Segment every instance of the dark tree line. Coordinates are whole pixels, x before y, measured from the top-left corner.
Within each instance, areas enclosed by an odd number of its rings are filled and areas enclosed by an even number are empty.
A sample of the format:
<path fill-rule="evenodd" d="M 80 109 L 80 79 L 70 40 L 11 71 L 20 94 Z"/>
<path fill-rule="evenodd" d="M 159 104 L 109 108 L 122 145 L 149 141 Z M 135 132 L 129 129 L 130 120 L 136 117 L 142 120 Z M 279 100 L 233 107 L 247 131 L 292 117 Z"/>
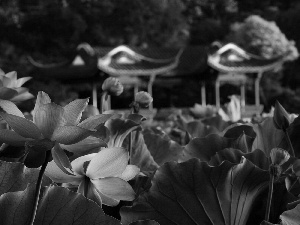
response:
<path fill-rule="evenodd" d="M 43 0 L 0 0 L 0 63 L 2 67 L 12 68 L 22 71 L 26 71 L 26 55 L 31 55 L 43 62 L 55 62 L 63 60 L 73 54 L 77 45 L 83 42 L 87 42 L 95 46 L 115 46 L 121 44 L 125 44 L 137 46 L 180 46 L 188 44 L 197 45 L 202 44 L 207 45 L 216 40 L 223 40 L 230 31 L 230 25 L 236 21 L 242 21 L 250 15 L 257 14 L 267 19 L 274 20 L 286 35 L 288 39 L 295 40 L 297 47 L 300 39 L 297 29 L 300 9 L 294 5 L 298 2 L 294 0 L 281 1 L 277 0 L 257 0 L 253 1 L 241 0 L 55 0 L 51 1 Z"/>

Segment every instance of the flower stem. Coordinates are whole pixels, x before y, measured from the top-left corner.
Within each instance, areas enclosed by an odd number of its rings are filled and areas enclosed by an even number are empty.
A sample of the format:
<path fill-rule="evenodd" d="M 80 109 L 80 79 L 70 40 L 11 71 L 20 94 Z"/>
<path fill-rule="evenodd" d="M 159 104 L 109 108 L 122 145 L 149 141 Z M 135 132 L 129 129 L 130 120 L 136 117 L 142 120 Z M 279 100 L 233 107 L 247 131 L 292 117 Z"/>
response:
<path fill-rule="evenodd" d="M 34 200 L 34 205 L 32 213 L 30 219 L 30 225 L 33 225 L 35 218 L 38 206 L 40 192 L 42 183 L 42 179 L 46 168 L 50 157 L 51 155 L 51 151 L 46 151 L 46 157 L 44 163 L 42 165 L 41 169 L 39 173 L 38 180 L 37 180 L 35 193 Z"/>
<path fill-rule="evenodd" d="M 130 164 L 132 160 L 131 161 L 132 155 L 132 132 L 130 132 L 128 136 L 129 140 L 128 147 L 129 157 L 129 161 L 128 163 Z M 130 114 L 131 114 L 135 113 L 135 109 L 133 105 L 130 112 Z"/>
<path fill-rule="evenodd" d="M 291 152 L 291 154 L 294 158 L 295 156 L 295 152 L 293 147 L 288 133 L 286 129 L 285 128 L 284 132 L 289 145 Z"/>
<path fill-rule="evenodd" d="M 128 149 L 129 153 L 129 165 L 131 163 L 132 153 L 132 132 L 130 132 L 128 136 L 130 137 L 128 137 L 129 139 Z"/>
<path fill-rule="evenodd" d="M 9 145 L 5 143 L 3 143 L 0 148 L 0 157 L 1 155 L 4 151 Z"/>
<path fill-rule="evenodd" d="M 90 178 L 86 176 L 85 175 L 84 181 L 84 185 L 83 196 L 86 196 L 84 197 L 88 198 L 88 193 Z"/>
<path fill-rule="evenodd" d="M 106 91 L 102 93 L 101 98 L 101 105 L 100 112 L 101 114 L 105 111 L 107 110 L 107 101 L 106 100 L 108 96 L 108 94 Z"/>
<path fill-rule="evenodd" d="M 270 172 L 269 189 L 267 201 L 267 205 L 265 214 L 265 218 L 264 220 L 268 222 L 269 222 L 270 211 L 271 207 L 272 197 L 273 191 L 274 175 L 274 171 L 275 169 L 272 164 L 270 167 Z"/>
<path fill-rule="evenodd" d="M 290 191 L 299 180 L 299 177 L 297 177 L 297 178 L 289 188 L 287 191 L 290 192 Z"/>

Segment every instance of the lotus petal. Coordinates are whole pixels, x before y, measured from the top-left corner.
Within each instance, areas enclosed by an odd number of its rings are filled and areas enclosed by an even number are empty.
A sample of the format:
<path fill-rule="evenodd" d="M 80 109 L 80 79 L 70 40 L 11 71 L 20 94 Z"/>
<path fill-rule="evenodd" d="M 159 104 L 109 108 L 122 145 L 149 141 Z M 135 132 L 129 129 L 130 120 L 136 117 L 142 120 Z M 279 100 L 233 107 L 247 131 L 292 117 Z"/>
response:
<path fill-rule="evenodd" d="M 29 99 L 34 98 L 34 95 L 30 94 L 32 93 L 27 92 L 19 94 L 14 97 L 10 99 L 10 101 L 17 102 L 25 101 Z"/>
<path fill-rule="evenodd" d="M 4 76 L 5 76 L 5 72 L 1 69 L 0 70 L 0 78 Z"/>
<path fill-rule="evenodd" d="M 4 87 L 0 87 L 0 99 L 7 100 L 9 100 L 18 94 L 19 93 L 15 90 L 10 88 Z"/>
<path fill-rule="evenodd" d="M 23 114 L 13 102 L 6 100 L 1 100 L 0 98 L 0 106 L 6 113 L 17 116 L 24 118 L 25 118 Z"/>
<path fill-rule="evenodd" d="M 0 129 L 0 142 L 8 144 L 14 146 L 24 146 L 25 143 L 27 139 L 25 137 L 21 136 L 15 132 L 7 129 Z"/>
<path fill-rule="evenodd" d="M 91 131 L 86 129 L 81 128 L 77 126 L 61 126 L 63 127 L 58 127 L 54 132 L 52 136 L 51 140 L 56 141 L 59 143 L 63 144 L 68 145 L 74 144 L 86 138 L 94 133 L 94 132 Z"/>
<path fill-rule="evenodd" d="M 17 94 L 21 94 L 27 92 L 28 92 L 28 88 L 24 87 L 17 87 L 19 88 L 14 88 L 14 90 L 15 90 L 19 93 Z"/>
<path fill-rule="evenodd" d="M 58 143 L 57 142 L 53 148 L 52 147 L 51 153 L 52 151 L 52 156 L 54 161 L 61 170 L 66 173 L 70 175 L 72 174 L 66 169 L 70 169 L 68 170 L 72 171 L 72 167 L 68 157 L 67 156 L 64 152 L 62 148 L 60 147 Z"/>
<path fill-rule="evenodd" d="M 45 138 L 51 139 L 52 136 L 55 129 L 60 126 L 64 125 L 63 117 L 64 109 L 60 106 L 57 105 L 53 103 L 48 103 L 50 104 L 45 104 L 40 106 L 36 111 L 34 118 L 35 123 L 42 133 Z"/>
<path fill-rule="evenodd" d="M 123 200 L 130 201 L 134 200 L 135 196 L 135 193 L 129 183 L 120 178 L 114 177 L 108 177 L 110 178 L 95 179 L 91 179 L 91 181 L 96 188 L 98 190 L 103 194 L 107 196 L 116 200 Z"/>
<path fill-rule="evenodd" d="M 96 203 L 101 207 L 102 205 L 102 199 L 99 192 L 95 189 L 93 185 L 88 178 L 84 180 L 83 179 L 79 186 L 77 192 L 82 194 L 87 198 L 94 201 Z M 87 187 L 87 191 L 86 189 Z"/>
<path fill-rule="evenodd" d="M 90 153 L 92 151 L 100 151 L 100 147 L 107 147 L 107 145 L 102 139 L 90 136 L 74 144 L 68 145 L 61 144 L 61 147 L 67 151 L 75 153 L 79 155 Z"/>
<path fill-rule="evenodd" d="M 134 178 L 140 171 L 140 170 L 137 166 L 133 165 L 127 165 L 125 169 L 121 175 L 118 177 L 126 181 L 128 181 Z"/>
<path fill-rule="evenodd" d="M 35 105 L 32 113 L 33 115 L 33 121 L 35 124 L 35 114 L 37 110 L 38 109 L 39 109 L 41 105 L 51 103 L 51 100 L 48 94 L 42 91 L 39 91 L 37 97 Z"/>
<path fill-rule="evenodd" d="M 4 76 L 2 80 L 4 88 L 5 87 L 14 89 L 13 88 L 15 87 L 16 81 L 17 80 L 13 80 L 5 76 Z"/>
<path fill-rule="evenodd" d="M 29 120 L 26 119 L 21 117 L 9 114 L 4 113 L 0 113 L 0 115 L 9 125 L 15 132 L 22 136 L 26 138 L 39 139 L 42 137 L 42 134 L 37 126 Z"/>
<path fill-rule="evenodd" d="M 71 164 L 74 171 L 76 173 L 80 175 L 84 175 L 86 174 L 84 170 L 84 163 L 87 162 L 91 161 L 95 156 L 97 154 L 95 153 L 91 154 L 90 154 L 79 157 L 72 161 Z"/>
<path fill-rule="evenodd" d="M 127 151 L 123 148 L 119 148 L 115 147 L 116 148 L 105 148 L 103 149 L 98 153 L 94 156 L 89 165 L 86 172 L 86 175 L 92 179 L 93 179 L 118 176 L 122 174 L 126 167 L 128 163 L 129 156 Z"/>
<path fill-rule="evenodd" d="M 88 98 L 86 99 L 77 99 L 71 102 L 64 107 L 64 117 L 66 121 L 66 124 L 67 126 L 72 125 L 77 125 L 81 119 L 82 113 L 85 109 L 87 106 L 89 100 Z"/>
<path fill-rule="evenodd" d="M 5 77 L 6 77 L 12 80 L 16 81 L 17 79 L 17 72 L 16 71 L 12 71 L 7 73 L 6 72 Z"/>
<path fill-rule="evenodd" d="M 96 191 L 101 199 L 101 203 L 108 206 L 116 206 L 118 205 L 120 201 L 107 196 L 106 195 L 102 193 L 94 187 L 93 190 Z"/>
<path fill-rule="evenodd" d="M 20 87 L 25 83 L 31 79 L 33 78 L 31 77 L 23 77 L 18 79 L 17 78 L 17 82 L 16 87 Z"/>
<path fill-rule="evenodd" d="M 99 114 L 101 115 L 96 115 L 88 118 L 78 124 L 78 126 L 86 129 L 90 129 L 90 130 L 95 128 L 99 125 L 106 122 L 106 121 L 110 119 L 115 115 L 111 114 Z"/>
<path fill-rule="evenodd" d="M 49 162 L 45 170 L 45 175 L 49 177 L 53 182 L 60 183 L 71 183 L 75 185 L 77 184 L 77 185 L 82 181 L 83 177 L 79 175 L 70 175 L 62 171 L 53 160 L 50 162 Z"/>

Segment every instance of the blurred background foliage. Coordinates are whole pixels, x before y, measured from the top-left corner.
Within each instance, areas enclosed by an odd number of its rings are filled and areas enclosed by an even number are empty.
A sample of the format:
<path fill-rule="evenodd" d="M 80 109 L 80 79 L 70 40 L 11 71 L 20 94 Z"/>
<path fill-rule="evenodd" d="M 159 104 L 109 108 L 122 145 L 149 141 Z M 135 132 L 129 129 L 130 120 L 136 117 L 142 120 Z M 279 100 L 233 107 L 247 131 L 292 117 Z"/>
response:
<path fill-rule="evenodd" d="M 73 56 L 78 45 L 84 41 L 94 46 L 113 46 L 124 44 L 135 46 L 165 46 L 169 47 L 191 45 L 208 45 L 217 40 L 222 42 L 233 41 L 255 54 L 267 57 L 271 57 L 281 54 L 283 49 L 289 49 L 295 55 L 295 49 L 300 47 L 300 32 L 298 28 L 300 20 L 300 5 L 297 0 L 193 0 L 51 0 L 0 0 L 0 65 L 5 72 L 16 70 L 19 76 L 26 76 L 31 68 L 26 56 L 30 55 L 42 63 L 61 62 Z M 267 90 L 265 104 L 269 101 L 279 97 L 292 99 L 288 106 L 284 106 L 293 111 L 299 111 L 300 105 L 298 99 L 300 88 L 299 59 L 286 63 L 283 69 L 265 83 L 274 82 L 273 89 Z M 199 96 L 195 96 L 194 103 L 200 100 Z"/>

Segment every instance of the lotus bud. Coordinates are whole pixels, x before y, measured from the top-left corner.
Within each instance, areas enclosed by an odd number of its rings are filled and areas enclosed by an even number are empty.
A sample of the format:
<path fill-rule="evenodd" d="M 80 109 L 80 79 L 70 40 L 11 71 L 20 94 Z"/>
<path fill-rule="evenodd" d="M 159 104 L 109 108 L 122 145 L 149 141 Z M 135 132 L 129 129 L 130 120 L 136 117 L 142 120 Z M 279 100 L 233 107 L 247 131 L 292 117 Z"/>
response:
<path fill-rule="evenodd" d="M 103 82 L 102 87 L 102 89 L 105 93 L 105 91 L 109 94 L 111 95 L 118 96 L 122 93 L 124 88 L 119 79 L 113 77 L 109 77 Z"/>
<path fill-rule="evenodd" d="M 135 96 L 135 102 L 139 104 L 140 107 L 145 107 L 143 108 L 149 107 L 149 105 L 153 102 L 153 98 L 152 97 L 149 93 L 144 91 L 142 91 L 138 92 Z"/>
<path fill-rule="evenodd" d="M 291 122 L 291 120 L 289 114 L 287 112 L 278 101 L 276 101 L 275 106 L 273 120 L 274 124 L 276 128 L 282 130 L 286 130 L 289 126 Z"/>
<path fill-rule="evenodd" d="M 290 156 L 290 155 L 286 150 L 279 148 L 273 148 L 271 151 L 270 155 L 272 164 L 275 165 L 277 165 L 281 166 L 282 165 L 289 160 Z"/>

